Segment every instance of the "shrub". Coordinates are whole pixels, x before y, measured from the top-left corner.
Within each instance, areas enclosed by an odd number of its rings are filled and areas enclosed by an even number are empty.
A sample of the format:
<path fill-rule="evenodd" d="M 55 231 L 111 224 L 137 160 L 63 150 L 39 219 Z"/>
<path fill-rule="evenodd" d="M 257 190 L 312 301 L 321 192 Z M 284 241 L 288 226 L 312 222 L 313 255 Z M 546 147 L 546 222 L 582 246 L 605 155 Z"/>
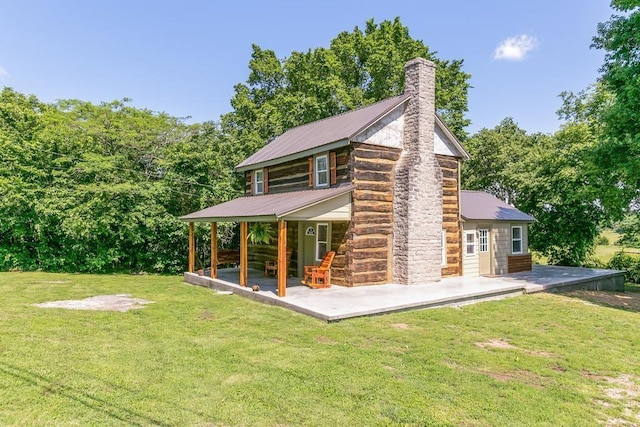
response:
<path fill-rule="evenodd" d="M 595 245 L 609 245 L 610 243 L 609 239 L 607 237 L 603 235 L 600 235 L 596 237 L 594 241 Z"/>
<path fill-rule="evenodd" d="M 640 258 L 630 256 L 623 251 L 620 251 L 614 255 L 608 263 L 606 268 L 625 271 L 625 278 L 627 282 L 636 283 L 640 283 Z"/>

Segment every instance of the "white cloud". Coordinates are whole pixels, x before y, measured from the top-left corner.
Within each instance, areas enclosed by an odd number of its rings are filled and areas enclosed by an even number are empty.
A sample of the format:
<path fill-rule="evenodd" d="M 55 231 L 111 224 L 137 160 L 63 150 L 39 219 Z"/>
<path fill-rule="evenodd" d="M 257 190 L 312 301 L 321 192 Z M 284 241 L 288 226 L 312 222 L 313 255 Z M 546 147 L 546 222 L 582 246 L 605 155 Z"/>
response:
<path fill-rule="evenodd" d="M 7 79 L 10 75 L 3 67 L 0 67 L 0 81 L 3 81 Z"/>
<path fill-rule="evenodd" d="M 504 60 L 519 61 L 525 59 L 525 58 L 529 52 L 538 47 L 539 44 L 537 38 L 525 34 L 508 38 L 500 43 L 493 53 L 493 59 L 498 60 Z"/>

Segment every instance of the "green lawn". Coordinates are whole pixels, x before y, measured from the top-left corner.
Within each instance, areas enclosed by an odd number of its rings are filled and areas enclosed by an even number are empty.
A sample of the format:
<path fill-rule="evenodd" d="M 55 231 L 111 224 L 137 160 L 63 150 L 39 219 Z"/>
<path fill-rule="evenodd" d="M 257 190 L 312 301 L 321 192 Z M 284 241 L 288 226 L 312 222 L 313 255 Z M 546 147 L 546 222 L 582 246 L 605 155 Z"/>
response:
<path fill-rule="evenodd" d="M 104 276 L 33 273 L 0 273 L 0 425 L 262 425 L 269 426 L 450 425 L 454 426 L 571 425 L 579 426 L 621 422 L 640 423 L 640 316 L 637 311 L 606 307 L 576 297 L 548 294 L 538 294 L 468 306 L 401 313 L 329 324 L 276 307 L 183 284 L 180 277 L 154 276 Z M 37 308 L 32 303 L 120 293 L 156 302 L 143 309 L 123 313 Z"/>

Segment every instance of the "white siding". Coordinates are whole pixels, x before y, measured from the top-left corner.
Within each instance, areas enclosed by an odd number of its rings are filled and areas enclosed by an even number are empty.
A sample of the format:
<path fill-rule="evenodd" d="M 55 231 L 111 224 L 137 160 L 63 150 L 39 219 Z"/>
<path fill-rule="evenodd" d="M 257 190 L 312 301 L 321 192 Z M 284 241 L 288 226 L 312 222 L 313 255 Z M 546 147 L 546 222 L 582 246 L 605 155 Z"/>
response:
<path fill-rule="evenodd" d="M 342 195 L 295 212 L 283 218 L 286 220 L 301 220 L 314 222 L 333 221 L 349 221 L 351 218 L 351 194 L 347 193 Z"/>
<path fill-rule="evenodd" d="M 451 149 L 450 147 L 452 143 L 437 123 L 435 127 L 434 142 L 434 153 L 438 154 L 450 156 L 457 156 Z"/>
<path fill-rule="evenodd" d="M 401 148 L 404 134 L 404 106 L 399 106 L 374 125 L 352 138 L 353 141 L 358 142 L 395 148 Z"/>

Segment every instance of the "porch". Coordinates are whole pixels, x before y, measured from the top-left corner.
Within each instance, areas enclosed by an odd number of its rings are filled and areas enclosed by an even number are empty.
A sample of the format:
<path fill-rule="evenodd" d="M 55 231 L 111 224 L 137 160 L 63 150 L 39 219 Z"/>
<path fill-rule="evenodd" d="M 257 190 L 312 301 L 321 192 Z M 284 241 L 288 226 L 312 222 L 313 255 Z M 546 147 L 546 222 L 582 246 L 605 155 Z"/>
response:
<path fill-rule="evenodd" d="M 256 283 L 261 289 L 255 293 L 250 286 L 244 288 L 238 284 L 239 271 L 235 269 L 220 269 L 216 279 L 185 272 L 184 278 L 186 283 L 234 293 L 260 302 L 285 308 L 329 322 L 355 317 L 374 315 L 400 311 L 462 305 L 538 292 L 571 289 L 624 290 L 624 275 L 621 271 L 534 265 L 532 271 L 505 275 L 498 277 L 459 277 L 443 278 L 441 282 L 419 285 L 405 285 L 391 284 L 350 288 L 339 286 L 323 289 L 311 289 L 301 284 L 299 279 L 287 279 L 287 297 L 277 297 L 276 279 L 264 277 L 261 271 L 249 269 L 248 278 L 249 285 Z"/>

